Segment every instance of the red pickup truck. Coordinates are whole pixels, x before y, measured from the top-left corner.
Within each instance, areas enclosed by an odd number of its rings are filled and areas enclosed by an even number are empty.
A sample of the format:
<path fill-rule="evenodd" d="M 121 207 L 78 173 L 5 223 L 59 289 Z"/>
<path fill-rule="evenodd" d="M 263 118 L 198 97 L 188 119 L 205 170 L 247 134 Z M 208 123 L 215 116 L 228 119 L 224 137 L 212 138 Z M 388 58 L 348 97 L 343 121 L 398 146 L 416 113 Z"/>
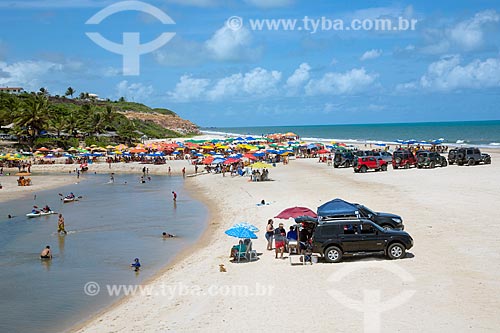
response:
<path fill-rule="evenodd" d="M 373 156 L 366 156 L 364 157 L 359 157 L 357 163 L 354 167 L 354 172 L 358 173 L 359 172 L 364 173 L 371 169 L 371 170 L 380 171 L 387 171 L 387 162 L 383 160 L 380 159 L 380 160 Z"/>

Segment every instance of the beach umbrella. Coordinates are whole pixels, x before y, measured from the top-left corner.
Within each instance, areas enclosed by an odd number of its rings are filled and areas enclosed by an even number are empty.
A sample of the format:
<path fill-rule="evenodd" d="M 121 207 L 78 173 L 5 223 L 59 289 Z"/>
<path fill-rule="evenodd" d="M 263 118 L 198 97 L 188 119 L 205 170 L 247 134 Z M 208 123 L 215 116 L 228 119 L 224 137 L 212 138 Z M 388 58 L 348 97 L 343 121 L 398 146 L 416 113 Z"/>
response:
<path fill-rule="evenodd" d="M 316 213 L 310 209 L 305 207 L 292 207 L 284 210 L 276 216 L 274 217 L 277 218 L 284 219 L 295 218 L 301 216 L 309 216 L 314 218 L 318 216 L 317 215 Z"/>
<path fill-rule="evenodd" d="M 256 139 L 251 136 L 249 136 L 245 138 L 247 141 L 256 141 Z"/>
<path fill-rule="evenodd" d="M 240 238 L 244 238 L 244 239 L 248 238 L 252 239 L 256 239 L 257 237 L 254 232 L 245 227 L 238 226 L 240 227 L 233 227 L 225 231 L 225 234 L 232 237 Z"/>
<path fill-rule="evenodd" d="M 207 165 L 212 164 L 212 163 L 214 159 L 212 156 L 209 156 L 207 157 L 202 160 L 202 164 Z"/>
<path fill-rule="evenodd" d="M 222 158 L 215 158 L 212 162 L 212 164 L 217 164 L 224 163 L 226 159 Z"/>
<path fill-rule="evenodd" d="M 52 154 L 47 154 L 49 155 L 44 156 L 44 158 L 54 158 L 56 157 Z"/>
<path fill-rule="evenodd" d="M 263 152 L 259 152 L 252 154 L 256 157 L 261 157 L 265 156 L 265 153 Z"/>
<path fill-rule="evenodd" d="M 239 162 L 241 160 L 238 158 L 229 158 L 223 162 L 226 166 L 227 165 Z"/>
<path fill-rule="evenodd" d="M 245 228 L 255 233 L 256 232 L 260 231 L 259 230 L 257 227 L 247 222 L 244 222 L 236 224 L 231 228 L 236 228 L 241 227 Z"/>
<path fill-rule="evenodd" d="M 253 161 L 257 160 L 257 156 L 256 158 L 253 154 L 247 154 L 249 153 L 243 155 L 244 158 L 248 158 L 248 159 Z"/>
<path fill-rule="evenodd" d="M 257 169 L 262 169 L 272 167 L 272 166 L 273 165 L 262 162 L 257 162 L 249 166 L 252 168 Z"/>
<path fill-rule="evenodd" d="M 324 154 L 331 153 L 331 151 L 325 149 L 321 149 L 316 152 L 319 154 Z"/>

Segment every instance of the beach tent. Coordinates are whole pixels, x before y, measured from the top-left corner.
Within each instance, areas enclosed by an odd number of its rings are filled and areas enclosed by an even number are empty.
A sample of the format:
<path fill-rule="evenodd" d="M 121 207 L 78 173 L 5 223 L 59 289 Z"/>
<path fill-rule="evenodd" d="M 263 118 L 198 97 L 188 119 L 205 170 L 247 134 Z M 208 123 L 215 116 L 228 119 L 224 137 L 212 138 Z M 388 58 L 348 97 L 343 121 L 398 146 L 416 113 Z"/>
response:
<path fill-rule="evenodd" d="M 357 215 L 358 209 L 354 204 L 350 203 L 338 198 L 330 201 L 320 206 L 317 211 L 317 215 L 325 217 L 326 216 L 353 215 Z"/>

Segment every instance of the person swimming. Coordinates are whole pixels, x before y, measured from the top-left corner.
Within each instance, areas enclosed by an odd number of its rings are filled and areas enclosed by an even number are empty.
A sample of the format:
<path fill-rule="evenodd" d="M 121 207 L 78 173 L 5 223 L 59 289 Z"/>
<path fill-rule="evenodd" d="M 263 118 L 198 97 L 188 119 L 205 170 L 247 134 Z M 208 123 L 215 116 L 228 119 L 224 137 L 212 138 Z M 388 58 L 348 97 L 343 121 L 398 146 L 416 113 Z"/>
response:
<path fill-rule="evenodd" d="M 176 237 L 175 235 L 164 232 L 162 234 L 162 238 L 165 239 Z"/>

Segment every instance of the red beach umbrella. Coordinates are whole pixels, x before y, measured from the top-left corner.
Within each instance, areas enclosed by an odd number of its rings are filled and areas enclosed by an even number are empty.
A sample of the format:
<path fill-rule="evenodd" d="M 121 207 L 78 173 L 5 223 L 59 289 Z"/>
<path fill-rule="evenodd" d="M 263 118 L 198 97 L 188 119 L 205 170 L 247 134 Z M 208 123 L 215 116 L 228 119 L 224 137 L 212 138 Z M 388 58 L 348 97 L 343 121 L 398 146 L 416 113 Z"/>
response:
<path fill-rule="evenodd" d="M 320 154 L 324 154 L 331 153 L 331 151 L 325 149 L 321 149 L 316 153 Z"/>
<path fill-rule="evenodd" d="M 295 218 L 301 216 L 307 216 L 315 218 L 318 217 L 316 213 L 310 209 L 305 207 L 292 207 L 284 210 L 276 216 L 274 217 L 277 218 L 284 219 Z"/>
<path fill-rule="evenodd" d="M 212 163 L 214 159 L 214 157 L 213 156 L 209 156 L 207 157 L 202 160 L 202 164 L 207 165 L 213 164 Z"/>

